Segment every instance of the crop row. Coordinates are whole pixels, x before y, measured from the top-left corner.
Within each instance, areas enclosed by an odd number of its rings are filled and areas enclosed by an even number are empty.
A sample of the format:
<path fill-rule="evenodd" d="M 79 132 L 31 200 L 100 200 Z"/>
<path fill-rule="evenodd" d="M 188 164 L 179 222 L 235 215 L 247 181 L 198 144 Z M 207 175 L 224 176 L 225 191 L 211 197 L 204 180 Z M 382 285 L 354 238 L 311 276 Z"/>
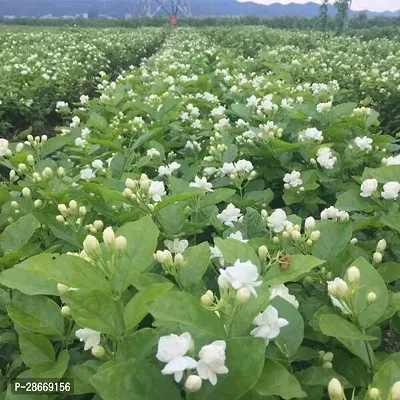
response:
<path fill-rule="evenodd" d="M 2 32 L 0 39 L 0 134 L 10 134 L 17 128 L 25 128 L 32 124 L 37 129 L 53 116 L 57 101 L 79 102 L 79 96 L 91 93 L 101 80 L 100 74 L 116 76 L 124 68 L 138 63 L 142 58 L 152 54 L 163 40 L 163 31 L 158 29 L 122 30 L 87 30 L 41 31 L 28 33 L 20 32 Z"/>
<path fill-rule="evenodd" d="M 240 400 L 278 398 L 338 399 L 399 398 L 400 364 L 396 340 L 400 330 L 399 262 L 400 226 L 400 157 L 398 140 L 381 132 L 378 111 L 355 102 L 341 102 L 341 80 L 310 79 L 301 69 L 294 80 L 282 64 L 272 60 L 279 52 L 247 58 L 233 47 L 225 47 L 200 30 L 174 30 L 155 54 L 114 80 L 104 75 L 98 95 L 73 108 L 63 109 L 64 124 L 53 138 L 28 136 L 24 142 L 0 141 L 0 164 L 9 171 L 8 183 L 1 188 L 0 243 L 1 323 L 6 344 L 0 349 L 7 391 L 14 377 L 74 378 L 77 400 L 91 393 L 104 400 L 125 400 L 133 394 L 139 400 Z"/>

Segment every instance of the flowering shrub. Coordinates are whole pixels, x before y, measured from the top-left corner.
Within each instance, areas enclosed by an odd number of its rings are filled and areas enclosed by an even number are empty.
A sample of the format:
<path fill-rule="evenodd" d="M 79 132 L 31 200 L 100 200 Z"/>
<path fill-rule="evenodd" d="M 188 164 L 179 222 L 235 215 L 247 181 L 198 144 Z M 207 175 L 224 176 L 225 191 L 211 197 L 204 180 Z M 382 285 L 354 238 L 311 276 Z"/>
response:
<path fill-rule="evenodd" d="M 138 62 L 155 51 L 163 39 L 163 31 L 156 29 L 143 29 L 135 31 L 117 30 L 90 30 L 51 31 L 19 32 L 0 32 L 0 135 L 11 132 L 17 127 L 25 127 L 22 123 L 32 123 L 36 126 L 54 113 L 57 103 L 57 112 L 62 114 L 79 103 L 79 96 L 88 92 L 103 80 L 102 76 L 112 75 L 117 76 L 121 68 Z M 67 102 L 77 102 L 72 105 Z"/>
<path fill-rule="evenodd" d="M 356 103 L 337 103 L 338 83 L 308 81 L 286 74 L 254 73 L 258 61 L 237 56 L 235 50 L 223 50 L 198 30 L 175 30 L 154 56 L 112 81 L 104 82 L 97 98 L 85 99 L 85 105 L 65 112 L 67 123 L 54 138 L 28 136 L 24 142 L 0 141 L 0 164 L 10 172 L 7 184 L 1 187 L 1 283 L 3 391 L 9 396 L 14 377 L 74 378 L 76 398 L 84 399 L 88 393 L 105 400 L 146 399 L 327 399 L 399 399 L 400 359 L 395 347 L 400 328 L 399 200 L 400 158 L 396 139 L 379 131 L 379 113 Z"/>

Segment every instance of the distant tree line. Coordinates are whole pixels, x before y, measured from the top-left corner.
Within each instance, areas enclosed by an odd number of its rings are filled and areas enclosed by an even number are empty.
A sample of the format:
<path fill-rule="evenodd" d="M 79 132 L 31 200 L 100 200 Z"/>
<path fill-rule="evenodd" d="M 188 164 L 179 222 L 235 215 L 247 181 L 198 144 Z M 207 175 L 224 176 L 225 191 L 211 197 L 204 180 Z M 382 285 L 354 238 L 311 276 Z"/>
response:
<path fill-rule="evenodd" d="M 381 36 L 388 37 L 392 37 L 399 34 L 397 27 L 400 27 L 400 16 L 394 17 L 377 16 L 369 19 L 366 14 L 362 13 L 353 18 L 348 18 L 348 9 L 346 5 L 340 4 L 336 16 L 332 17 L 327 14 L 324 7 L 326 2 L 325 0 L 321 7 L 320 15 L 315 17 L 282 16 L 272 18 L 252 16 L 234 17 L 183 17 L 179 19 L 179 26 L 186 27 L 227 26 L 237 25 L 250 26 L 264 26 L 273 28 L 288 29 L 298 29 L 305 30 L 309 29 L 326 30 L 336 30 L 339 34 L 343 33 L 346 29 L 350 32 L 357 30 L 368 30 L 376 28 L 388 28 L 383 30 L 379 30 Z M 1 23 L 13 25 L 40 26 L 99 27 L 118 27 L 127 28 L 150 27 L 162 27 L 169 26 L 169 22 L 167 18 L 140 18 L 118 19 L 90 18 L 58 19 L 24 18 L 6 19 L 0 20 Z M 379 35 L 377 29 L 374 36 Z"/>

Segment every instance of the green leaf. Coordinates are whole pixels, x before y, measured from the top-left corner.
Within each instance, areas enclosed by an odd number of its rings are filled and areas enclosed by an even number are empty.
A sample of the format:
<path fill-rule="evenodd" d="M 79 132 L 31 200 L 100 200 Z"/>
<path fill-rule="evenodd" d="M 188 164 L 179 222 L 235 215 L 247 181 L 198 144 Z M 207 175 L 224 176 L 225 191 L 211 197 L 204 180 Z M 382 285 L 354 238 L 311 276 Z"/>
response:
<path fill-rule="evenodd" d="M 296 281 L 303 277 L 313 269 L 326 262 L 310 255 L 293 254 L 295 255 L 291 255 L 290 260 L 288 267 L 286 271 L 281 271 L 280 265 L 276 264 L 271 267 L 267 272 L 264 277 L 267 283 L 273 286 L 283 283 L 291 281 Z"/>
<path fill-rule="evenodd" d="M 350 222 L 322 221 L 317 228 L 321 234 L 320 238 L 313 246 L 312 254 L 316 257 L 328 261 L 332 260 L 344 251 L 346 246 L 352 237 L 352 223 Z"/>
<path fill-rule="evenodd" d="M 295 355 L 303 340 L 304 336 L 304 323 L 303 318 L 298 310 L 291 304 L 282 298 L 278 296 L 272 299 L 271 303 L 278 311 L 279 318 L 284 318 L 290 323 L 285 328 L 281 328 L 279 336 L 275 340 L 279 348 L 284 352 L 286 357 L 289 358 Z"/>
<path fill-rule="evenodd" d="M 226 354 L 226 366 L 229 370 L 229 373 L 225 375 L 218 375 L 218 380 L 217 385 L 213 386 L 209 382 L 204 382 L 200 391 L 188 397 L 188 400 L 220 400 L 224 399 L 235 400 L 239 399 L 256 384 L 262 372 L 265 358 L 265 341 L 259 338 L 245 337 L 234 338 L 227 341 Z"/>
<path fill-rule="evenodd" d="M 364 198 L 360 196 L 360 190 L 350 190 L 340 195 L 336 202 L 335 207 L 341 210 L 349 212 L 356 211 L 363 211 L 370 212 L 378 209 L 379 210 L 380 208 L 374 201 L 369 198 Z"/>
<path fill-rule="evenodd" d="M 232 108 L 233 112 L 240 118 L 245 119 L 243 120 L 248 121 L 251 117 L 251 109 L 244 104 L 233 104 L 231 108 Z"/>
<path fill-rule="evenodd" d="M 103 186 L 104 185 L 88 182 L 82 182 L 80 183 L 88 192 L 92 192 L 98 195 L 106 200 L 116 200 L 122 202 L 126 202 L 127 200 L 125 196 L 120 192 L 108 188 Z"/>
<path fill-rule="evenodd" d="M 374 366 L 375 362 L 375 357 L 374 352 L 371 346 L 368 342 L 364 341 L 342 338 L 340 337 L 336 339 L 353 354 L 360 358 L 364 362 L 366 366 L 370 367 L 371 361 Z M 376 340 L 375 336 L 373 340 Z"/>
<path fill-rule="evenodd" d="M 147 306 L 149 304 L 156 298 L 165 294 L 170 291 L 173 287 L 173 283 L 162 283 L 158 284 L 155 284 L 144 290 L 137 293 L 126 305 L 124 309 L 124 317 L 125 329 L 129 330 L 133 328 L 140 323 L 143 319 L 148 313 Z"/>
<path fill-rule="evenodd" d="M 226 337 L 226 333 L 222 321 L 214 312 L 206 310 L 201 304 L 199 298 L 184 292 L 170 292 L 163 296 L 156 298 L 154 302 L 149 305 L 148 309 L 151 314 L 157 319 L 168 322 L 173 322 L 179 324 L 183 324 L 193 331 L 197 331 L 205 333 L 214 338 L 221 339 Z"/>
<path fill-rule="evenodd" d="M 372 386 L 378 388 L 380 392 L 381 399 L 387 399 L 391 398 L 390 395 L 391 389 L 394 383 L 398 381 L 400 376 L 400 369 L 393 361 L 389 361 L 375 374 L 373 379 Z"/>
<path fill-rule="evenodd" d="M 47 335 L 55 336 L 61 338 L 64 332 L 64 320 L 61 314 L 59 306 L 52 300 L 47 297 L 38 295 L 36 296 L 31 296 L 21 295 L 21 296 L 8 302 L 7 305 L 7 310 L 8 314 L 13 321 L 30 331 Z"/>
<path fill-rule="evenodd" d="M 41 145 L 40 152 L 41 157 L 43 158 L 67 145 L 68 144 L 74 141 L 81 135 L 81 129 L 72 128 L 69 134 L 64 136 L 58 135 L 54 137 L 49 138 L 46 142 Z"/>
<path fill-rule="evenodd" d="M 356 108 L 357 107 L 357 103 L 343 103 L 338 105 L 337 105 L 332 108 L 327 115 L 327 116 L 329 120 L 342 117 L 345 116 L 351 115 L 355 107 Z"/>
<path fill-rule="evenodd" d="M 184 287 L 188 287 L 192 285 L 201 280 L 206 271 L 208 267 L 210 262 L 210 258 L 211 254 L 210 249 L 208 242 L 204 242 L 198 245 L 190 247 L 186 249 L 183 255 L 185 260 L 184 264 L 179 271 L 179 280 Z"/>
<path fill-rule="evenodd" d="M 160 210 L 157 216 L 157 219 L 167 235 L 175 235 L 181 233 L 185 222 L 185 217 L 183 209 L 181 204 L 177 203 L 173 203 Z"/>
<path fill-rule="evenodd" d="M 323 314 L 319 319 L 319 327 L 322 333 L 326 335 L 331 337 L 348 339 L 355 340 L 365 340 L 369 341 L 376 340 L 376 337 L 364 334 L 357 328 L 357 326 L 335 314 Z"/>
<path fill-rule="evenodd" d="M 122 333 L 124 329 L 123 322 L 123 305 L 121 301 L 116 301 L 111 297 L 109 292 L 98 290 L 81 290 L 75 291 L 69 291 L 62 297 L 70 308 L 73 317 L 78 325 L 95 330 L 99 332 L 109 334 L 115 337 L 119 337 Z"/>
<path fill-rule="evenodd" d="M 122 153 L 118 153 L 114 156 L 113 156 L 110 164 L 110 168 L 112 172 L 114 178 L 120 179 L 124 171 L 126 160 L 123 154 Z"/>
<path fill-rule="evenodd" d="M 43 335 L 31 333 L 25 333 L 20 335 L 19 336 L 19 346 L 21 353 L 22 359 L 26 366 L 32 369 L 33 374 L 36 378 L 42 372 L 48 371 L 55 366 L 55 355 L 53 347 L 50 341 Z"/>
<path fill-rule="evenodd" d="M 390 262 L 379 265 L 377 269 L 378 272 L 381 276 L 384 281 L 384 282 L 389 283 L 399 280 L 400 280 L 400 263 Z"/>
<path fill-rule="evenodd" d="M 321 367 L 312 367 L 305 370 L 296 373 L 295 375 L 298 380 L 302 385 L 315 386 L 320 386 L 327 387 L 331 379 L 335 378 L 339 380 L 344 388 L 350 388 L 351 386 L 346 378 L 341 376 L 332 369 L 325 368 Z"/>
<path fill-rule="evenodd" d="M 399 233 L 400 233 L 400 215 L 398 212 L 397 214 L 387 215 L 381 216 L 380 221 L 382 223 L 386 226 Z"/>
<path fill-rule="evenodd" d="M 276 361 L 271 359 L 266 359 L 265 362 L 263 371 L 254 389 L 258 393 L 263 396 L 278 396 L 286 400 L 296 398 L 301 398 L 306 397 L 306 393 L 302 391 L 300 384 L 294 375 L 288 372 L 285 367 Z"/>
<path fill-rule="evenodd" d="M 73 365 L 69 368 L 67 370 L 63 378 L 66 379 L 73 379 L 74 383 L 74 395 L 77 395 L 89 393 L 95 393 L 96 391 L 92 384 L 90 382 L 90 378 L 97 373 L 98 368 L 101 363 L 95 360 L 89 360 L 81 364 Z"/>
<path fill-rule="evenodd" d="M 101 131 L 108 126 L 107 120 L 101 115 L 95 112 L 91 112 L 89 119 L 86 124 L 88 127 L 92 127 L 100 131 Z"/>
<path fill-rule="evenodd" d="M 256 254 L 252 247 L 248 244 L 239 241 L 235 239 L 228 239 L 214 238 L 215 245 L 216 245 L 223 255 L 225 262 L 229 264 L 233 265 L 238 259 L 243 262 L 250 261 L 260 269 L 260 262 L 259 258 Z"/>
<path fill-rule="evenodd" d="M 139 360 L 149 358 L 147 359 L 152 360 L 157 351 L 156 352 L 157 345 L 160 335 L 158 330 L 150 328 L 144 328 L 135 332 L 129 336 L 125 336 L 122 342 L 119 343 L 116 356 L 117 362 L 124 362 L 129 360 L 133 358 Z"/>
<path fill-rule="evenodd" d="M 160 120 L 171 111 L 177 107 L 182 101 L 182 99 L 180 98 L 168 98 L 163 104 L 159 111 L 158 112 L 158 119 Z"/>
<path fill-rule="evenodd" d="M 362 176 L 362 180 L 375 178 L 379 183 L 386 183 L 390 181 L 398 181 L 400 174 L 400 165 L 389 165 L 391 166 L 386 166 L 379 168 L 365 168 L 364 172 Z"/>
<path fill-rule="evenodd" d="M 91 289 L 95 288 L 99 290 L 110 290 L 110 285 L 99 268 L 79 257 L 68 255 L 60 255 L 62 256 L 51 255 L 51 259 L 47 261 L 50 265 L 46 273 L 48 278 L 55 282 L 64 284 L 73 288 L 86 289 Z"/>
<path fill-rule="evenodd" d="M 116 269 L 115 283 L 117 290 L 122 291 L 133 281 L 134 277 L 145 271 L 149 265 L 153 262 L 153 255 L 156 248 L 159 231 L 157 227 L 149 215 L 137 221 L 127 223 L 117 230 L 116 236 L 124 236 L 127 240 L 127 246 L 122 259 Z"/>
<path fill-rule="evenodd" d="M 36 230 L 41 226 L 39 222 L 32 214 L 28 214 L 23 216 L 16 221 L 7 226 L 3 233 L 0 237 L 0 244 L 2 249 L 4 253 L 11 252 L 15 252 L 22 248 L 30 239 L 33 235 Z"/>
<path fill-rule="evenodd" d="M 56 287 L 56 283 L 49 281 L 48 272 L 51 268 L 51 262 L 54 256 L 48 253 L 44 253 L 39 255 L 31 257 L 23 262 L 7 270 L 3 271 L 0 275 L 0 283 L 3 285 L 13 289 L 16 289 L 27 295 L 36 295 L 40 294 L 51 295 L 58 295 Z"/>
<path fill-rule="evenodd" d="M 358 322 L 364 329 L 371 326 L 380 318 L 387 308 L 388 302 L 388 294 L 385 282 L 383 280 L 378 271 L 362 257 L 360 257 L 351 264 L 355 266 L 360 270 L 360 276 L 359 287 L 354 296 L 354 303 L 356 312 L 358 316 Z M 367 300 L 367 297 L 370 292 L 374 292 L 376 295 L 376 299 L 373 303 L 369 304 Z"/>
<path fill-rule="evenodd" d="M 267 231 L 265 226 L 265 222 L 262 217 L 258 211 L 252 208 L 246 208 L 246 212 L 240 227 L 246 234 L 247 239 L 251 239 L 257 237 L 264 237 Z"/>
<path fill-rule="evenodd" d="M 90 381 L 103 400 L 167 400 L 181 400 L 179 392 L 170 376 L 165 376 L 161 374 L 161 367 L 139 360 L 132 359 L 124 363 L 119 364 L 101 371 L 91 377 Z"/>
<path fill-rule="evenodd" d="M 201 200 L 199 205 L 201 209 L 211 205 L 218 204 L 223 201 L 226 201 L 236 193 L 236 191 L 232 189 L 226 188 L 217 188 L 211 193 L 206 193 L 206 194 Z"/>
<path fill-rule="evenodd" d="M 156 205 L 154 212 L 157 213 L 162 209 L 167 206 L 176 202 L 182 202 L 196 198 L 202 195 L 204 191 L 197 190 L 191 192 L 183 193 L 165 197 L 161 202 Z"/>

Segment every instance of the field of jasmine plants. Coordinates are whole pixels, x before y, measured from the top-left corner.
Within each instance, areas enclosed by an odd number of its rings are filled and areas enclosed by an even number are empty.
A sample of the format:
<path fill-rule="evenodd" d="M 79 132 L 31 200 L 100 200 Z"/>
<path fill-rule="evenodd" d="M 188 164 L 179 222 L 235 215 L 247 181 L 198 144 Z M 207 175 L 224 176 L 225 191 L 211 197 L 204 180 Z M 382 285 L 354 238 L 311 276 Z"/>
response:
<path fill-rule="evenodd" d="M 59 116 L 57 128 L 44 134 L 37 125 L 14 136 L 0 139 L 1 184 L 0 189 L 0 399 L 51 400 L 276 400 L 280 399 L 339 400 L 400 400 L 400 153 L 399 139 L 400 41 L 336 36 L 330 34 L 238 27 L 199 29 L 79 30 L 42 31 L 26 35 L 2 32 L 7 42 L 0 45 L 0 94 L 4 133 L 13 124 L 11 117 L 39 110 L 44 120 L 54 111 Z M 37 393 L 19 395 L 14 383 L 22 377 L 36 382 Z"/>

